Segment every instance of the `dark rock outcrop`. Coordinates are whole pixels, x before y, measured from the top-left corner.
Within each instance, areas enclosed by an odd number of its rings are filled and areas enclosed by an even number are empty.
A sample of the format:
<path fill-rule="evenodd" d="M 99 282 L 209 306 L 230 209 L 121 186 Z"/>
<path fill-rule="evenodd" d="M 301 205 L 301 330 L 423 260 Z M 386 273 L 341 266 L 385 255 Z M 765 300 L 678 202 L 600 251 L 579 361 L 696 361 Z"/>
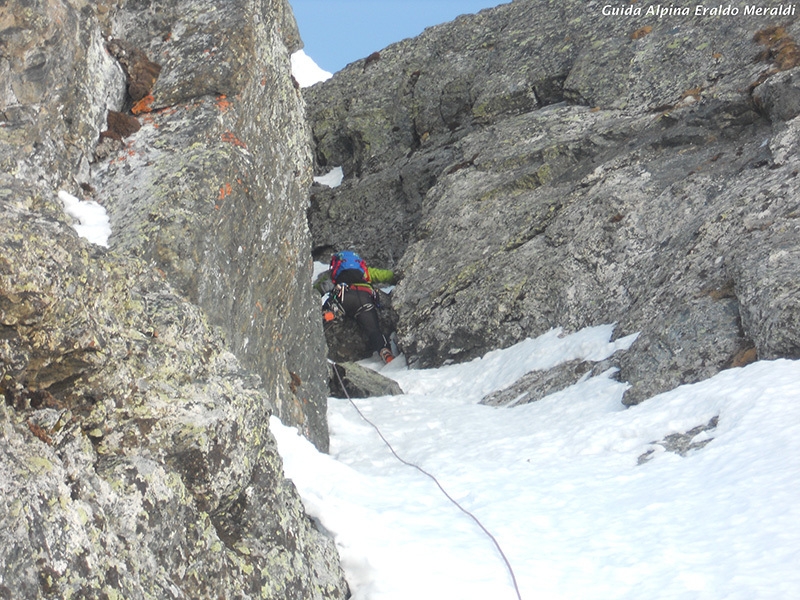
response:
<path fill-rule="evenodd" d="M 653 447 L 639 457 L 637 461 L 639 465 L 645 464 L 651 460 L 656 452 L 661 452 L 665 451 L 672 452 L 681 456 L 686 456 L 692 451 L 701 449 L 713 440 L 712 435 L 708 432 L 713 432 L 718 425 L 719 417 L 715 416 L 706 425 L 699 425 L 684 433 L 677 433 L 668 435 L 662 440 L 658 442 L 652 442 Z"/>
<path fill-rule="evenodd" d="M 0 596 L 34 598 L 345 598 L 348 594 L 333 542 L 313 527 L 291 482 L 286 481 L 268 421 L 274 410 L 304 430 L 320 448 L 328 445 L 324 413 L 326 374 L 321 330 L 310 286 L 310 246 L 305 214 L 310 162 L 301 104 L 289 75 L 290 10 L 282 1 L 238 0 L 226 3 L 22 1 L 4 2 L 0 43 L 0 390 L 0 566 Z M 62 189 L 106 205 L 115 228 L 109 250 L 78 238 L 56 195 Z M 131 77 L 105 49 L 111 37 L 124 40 L 162 68 L 137 112 L 142 127 L 137 132 L 128 112 Z M 113 131 L 113 145 L 98 153 L 101 131 Z M 203 72 L 208 87 L 191 83 L 193 71 Z M 159 25 L 174 27 L 171 46 Z"/>
<path fill-rule="evenodd" d="M 393 294 L 402 346 L 412 364 L 422 367 L 469 359 L 559 326 L 570 332 L 591 325 L 617 323 L 616 336 L 641 332 L 633 347 L 619 357 L 620 378 L 633 384 L 624 399 L 628 404 L 754 358 L 800 357 L 800 288 L 798 254 L 798 128 L 793 77 L 799 63 L 795 45 L 800 25 L 770 15 L 694 16 L 696 2 L 671 3 L 689 15 L 648 16 L 643 4 L 640 16 L 603 16 L 603 6 L 630 8 L 630 3 L 518 1 L 427 30 L 421 36 L 390 46 L 369 66 L 358 62 L 306 92 L 320 172 L 341 165 L 346 175 L 340 188 L 313 188 L 310 221 L 315 249 L 351 242 L 371 261 L 394 262 L 404 277 Z"/>
<path fill-rule="evenodd" d="M 390 395 L 400 395 L 404 393 L 395 381 L 387 378 L 372 370 L 352 362 L 330 363 L 330 381 L 329 386 L 332 397 L 343 398 L 363 398 Z"/>
<path fill-rule="evenodd" d="M 142 50 L 124 40 L 116 39 L 111 39 L 106 46 L 110 54 L 115 57 L 122 67 L 126 77 L 128 95 L 133 102 L 138 102 L 150 94 L 162 69 L 161 65 L 150 60 Z"/>
<path fill-rule="evenodd" d="M 590 361 L 577 359 L 562 363 L 549 369 L 531 371 L 507 387 L 493 392 L 482 399 L 479 403 L 491 406 L 501 406 L 510 407 L 535 402 L 551 394 L 565 389 L 590 377 L 603 374 L 609 364 L 606 360 L 595 364 Z"/>

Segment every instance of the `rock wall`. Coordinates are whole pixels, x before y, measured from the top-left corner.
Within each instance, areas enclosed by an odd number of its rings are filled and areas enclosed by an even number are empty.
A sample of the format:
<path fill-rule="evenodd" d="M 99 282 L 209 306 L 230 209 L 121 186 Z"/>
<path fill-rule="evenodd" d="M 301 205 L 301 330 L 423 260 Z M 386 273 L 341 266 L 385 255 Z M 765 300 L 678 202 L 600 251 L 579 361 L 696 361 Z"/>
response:
<path fill-rule="evenodd" d="M 311 159 L 302 100 L 291 81 L 289 53 L 298 43 L 289 6 L 282 1 L 252 0 L 221 3 L 209 0 L 170 1 L 166 2 L 131 2 L 117 11 L 109 35 L 123 40 L 163 67 L 150 95 L 135 105 L 143 127 L 126 141 L 123 149 L 96 164 L 92 185 L 111 214 L 112 246 L 131 253 L 159 267 L 179 289 L 208 312 L 213 323 L 223 329 L 234 353 L 269 385 L 275 409 L 286 422 L 297 423 L 321 450 L 327 450 L 326 400 L 324 351 L 317 305 L 310 288 L 311 272 L 310 246 L 306 214 Z"/>
<path fill-rule="evenodd" d="M 209 326 L 202 311 L 185 300 L 151 266 L 94 250 L 77 237 L 61 219 L 18 205 L 27 200 L 24 190 L 15 190 L 16 207 L 4 202 L 2 240 L 2 383 L 0 475 L 0 561 L 3 571 L 0 596 L 25 598 L 114 597 L 152 599 L 175 598 L 345 598 L 347 594 L 334 545 L 310 524 L 294 487 L 283 476 L 281 460 L 268 427 L 270 399 L 259 377 L 245 370 Z"/>
<path fill-rule="evenodd" d="M 617 323 L 616 336 L 641 333 L 632 348 L 618 360 L 622 378 L 632 384 L 625 401 L 633 404 L 655 393 L 755 359 L 800 356 L 800 272 L 798 236 L 798 98 L 794 81 L 800 61 L 796 40 L 800 32 L 792 17 L 745 15 L 743 3 L 737 16 L 694 16 L 696 2 L 674 2 L 670 16 L 647 15 L 648 5 L 570 1 L 519 0 L 427 30 L 354 64 L 306 92 L 319 172 L 341 165 L 346 175 L 340 188 L 313 187 L 310 220 L 315 250 L 352 244 L 370 260 L 394 266 L 404 275 L 392 298 L 399 317 L 400 341 L 411 363 L 421 367 L 466 360 L 559 326 L 568 331 L 604 323 Z M 602 15 L 604 8 L 640 8 L 640 16 Z"/>
<path fill-rule="evenodd" d="M 309 239 L 304 221 L 309 164 L 300 102 L 288 75 L 291 14 L 282 2 L 239 2 L 183 4 L 140 1 L 87 3 L 80 0 L 10 1 L 0 14 L 0 259 L 0 453 L 0 598 L 344 598 L 349 595 L 332 541 L 318 532 L 305 514 L 295 488 L 283 477 L 281 461 L 267 423 L 275 408 L 304 427 L 320 446 L 328 444 L 324 418 L 325 367 L 318 321 L 310 289 Z M 115 231 L 109 249 L 91 244 L 77 236 L 56 195 L 60 189 L 107 204 Z M 154 22 L 171 23 L 186 45 L 160 54 L 136 37 Z M 170 98 L 159 112 L 139 112 L 139 132 L 128 114 L 134 83 L 152 87 L 154 81 L 163 87 L 135 91 L 146 106 L 159 111 L 158 97 Z M 178 91 L 193 71 L 186 57 L 194 58 L 208 88 Z M 263 71 L 236 75 L 237 59 Z M 232 20 L 240 18 L 238 31 L 250 28 L 250 35 L 232 36 Z M 244 352 L 243 339 L 249 336 L 258 351 Z M 132 34 L 113 47 L 108 38 Z M 312 405 L 317 384 L 323 404 Z M 243 361 L 230 352 L 237 342 Z M 237 49 L 222 47 L 235 37 Z"/>

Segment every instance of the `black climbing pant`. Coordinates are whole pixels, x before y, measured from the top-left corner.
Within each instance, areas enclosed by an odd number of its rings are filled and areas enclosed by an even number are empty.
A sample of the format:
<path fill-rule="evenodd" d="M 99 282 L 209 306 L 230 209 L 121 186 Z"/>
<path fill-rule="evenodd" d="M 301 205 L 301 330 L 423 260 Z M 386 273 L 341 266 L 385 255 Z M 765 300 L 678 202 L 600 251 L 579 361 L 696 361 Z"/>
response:
<path fill-rule="evenodd" d="M 377 310 L 371 292 L 359 289 L 346 288 L 339 298 L 340 303 L 345 315 L 354 319 L 368 338 L 369 349 L 374 353 L 389 345 L 385 337 L 381 332 Z"/>

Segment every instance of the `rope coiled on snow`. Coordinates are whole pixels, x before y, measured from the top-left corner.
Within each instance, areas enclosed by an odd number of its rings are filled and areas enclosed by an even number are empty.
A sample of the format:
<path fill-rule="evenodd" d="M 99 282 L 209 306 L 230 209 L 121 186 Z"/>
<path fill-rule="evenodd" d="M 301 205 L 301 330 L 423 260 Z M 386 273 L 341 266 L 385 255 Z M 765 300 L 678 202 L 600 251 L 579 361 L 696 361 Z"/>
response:
<path fill-rule="evenodd" d="M 447 492 L 435 476 L 418 465 L 406 460 L 398 454 L 376 424 L 366 417 L 351 397 L 347 390 L 336 363 L 334 361 L 333 368 L 339 383 L 347 399 L 362 419 L 372 427 L 390 451 L 399 462 L 418 471 L 433 481 L 445 497 L 458 509 L 473 520 L 477 525 L 492 542 L 497 550 L 506 567 L 512 581 L 518 600 L 522 600 L 521 594 L 513 568 L 498 541 L 495 537 L 481 522 L 475 515 L 465 508 Z"/>

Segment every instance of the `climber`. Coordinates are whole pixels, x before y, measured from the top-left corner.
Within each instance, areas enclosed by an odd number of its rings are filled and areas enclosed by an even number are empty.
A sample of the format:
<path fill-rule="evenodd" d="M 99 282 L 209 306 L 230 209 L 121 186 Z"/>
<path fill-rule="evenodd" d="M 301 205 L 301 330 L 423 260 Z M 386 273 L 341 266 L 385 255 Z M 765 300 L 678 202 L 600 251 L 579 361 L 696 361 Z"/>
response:
<path fill-rule="evenodd" d="M 322 294 L 329 294 L 323 305 L 323 315 L 326 321 L 332 321 L 340 314 L 355 320 L 367 337 L 370 350 L 378 353 L 384 363 L 390 363 L 394 359 L 389 338 L 381 332 L 377 310 L 379 297 L 372 284 L 377 283 L 391 284 L 394 280 L 394 274 L 391 270 L 368 267 L 363 259 L 353 251 L 341 251 L 332 255 L 329 270 L 320 275 L 313 286 Z"/>

